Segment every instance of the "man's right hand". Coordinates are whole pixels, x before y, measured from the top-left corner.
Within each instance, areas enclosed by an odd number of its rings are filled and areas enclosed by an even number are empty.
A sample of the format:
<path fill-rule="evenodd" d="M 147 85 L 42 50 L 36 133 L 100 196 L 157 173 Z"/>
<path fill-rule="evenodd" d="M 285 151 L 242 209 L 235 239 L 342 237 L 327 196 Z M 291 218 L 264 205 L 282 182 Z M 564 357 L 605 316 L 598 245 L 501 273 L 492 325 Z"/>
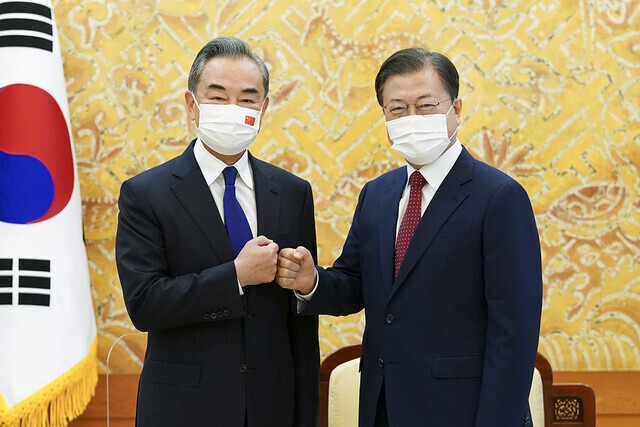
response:
<path fill-rule="evenodd" d="M 298 291 L 305 295 L 310 293 L 315 288 L 317 273 L 311 253 L 305 247 L 299 246 L 297 249 L 287 248 L 281 250 L 278 259 L 278 266 L 276 276 L 276 281 L 281 287 Z"/>
<path fill-rule="evenodd" d="M 259 236 L 248 241 L 235 259 L 234 263 L 238 280 L 241 286 L 261 284 L 273 281 L 277 270 L 278 248 L 277 244 L 264 236 Z"/>

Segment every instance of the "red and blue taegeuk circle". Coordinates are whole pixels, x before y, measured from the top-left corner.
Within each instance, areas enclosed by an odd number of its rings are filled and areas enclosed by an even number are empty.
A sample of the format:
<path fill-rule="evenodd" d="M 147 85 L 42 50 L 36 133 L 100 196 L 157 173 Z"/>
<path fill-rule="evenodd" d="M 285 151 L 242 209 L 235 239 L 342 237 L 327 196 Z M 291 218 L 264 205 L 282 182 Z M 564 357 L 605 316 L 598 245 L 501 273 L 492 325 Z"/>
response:
<path fill-rule="evenodd" d="M 39 87 L 23 84 L 13 84 L 0 88 L 0 222 L 19 224 L 37 223 L 53 217 L 62 211 L 71 198 L 74 184 L 74 167 L 68 127 L 63 114 L 54 98 L 47 92 Z"/>

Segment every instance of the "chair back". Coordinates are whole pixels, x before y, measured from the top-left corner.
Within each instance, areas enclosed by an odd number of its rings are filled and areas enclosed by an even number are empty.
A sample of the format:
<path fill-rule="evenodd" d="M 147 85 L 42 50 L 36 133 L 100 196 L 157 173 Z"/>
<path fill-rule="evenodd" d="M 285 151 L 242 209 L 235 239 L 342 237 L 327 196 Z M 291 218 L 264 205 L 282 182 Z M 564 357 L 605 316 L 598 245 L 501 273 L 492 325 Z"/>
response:
<path fill-rule="evenodd" d="M 553 377 L 550 364 L 542 354 L 538 352 L 529 397 L 529 403 L 533 427 L 549 427 L 569 425 L 587 427 L 595 427 L 595 396 L 592 389 L 587 385 L 574 383 L 570 384 L 553 384 Z M 320 373 L 320 427 L 356 427 L 358 423 L 359 389 L 360 378 L 359 369 L 361 343 L 339 349 L 327 357 L 322 363 Z"/>

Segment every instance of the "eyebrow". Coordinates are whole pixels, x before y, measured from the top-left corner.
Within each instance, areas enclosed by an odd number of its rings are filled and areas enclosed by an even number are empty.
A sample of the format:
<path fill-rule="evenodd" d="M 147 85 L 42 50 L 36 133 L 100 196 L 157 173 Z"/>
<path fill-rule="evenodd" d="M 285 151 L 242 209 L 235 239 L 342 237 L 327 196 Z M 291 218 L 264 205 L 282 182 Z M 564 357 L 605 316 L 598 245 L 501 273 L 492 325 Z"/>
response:
<path fill-rule="evenodd" d="M 241 93 L 255 94 L 259 94 L 258 88 L 250 87 L 242 90 L 241 89 Z M 216 89 L 224 91 L 227 89 L 223 86 L 215 83 L 210 83 L 207 88 L 210 89 Z"/>
<path fill-rule="evenodd" d="M 246 88 L 241 91 L 243 93 L 259 94 L 259 92 L 256 88 L 250 87 L 252 88 Z"/>
<path fill-rule="evenodd" d="M 416 102 L 417 102 L 426 98 L 431 98 L 435 100 L 436 99 L 433 95 L 429 94 L 425 94 L 427 95 L 423 95 L 416 98 Z M 396 98 L 398 99 L 392 99 L 388 102 L 406 102 L 402 99 Z"/>

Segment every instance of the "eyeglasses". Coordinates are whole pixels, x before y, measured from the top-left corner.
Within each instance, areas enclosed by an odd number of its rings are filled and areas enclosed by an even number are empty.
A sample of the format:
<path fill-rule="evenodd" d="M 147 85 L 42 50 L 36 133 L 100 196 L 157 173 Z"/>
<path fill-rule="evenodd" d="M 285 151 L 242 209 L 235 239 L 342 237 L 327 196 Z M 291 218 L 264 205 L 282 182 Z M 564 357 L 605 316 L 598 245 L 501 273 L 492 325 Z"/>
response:
<path fill-rule="evenodd" d="M 439 101 L 422 101 L 418 103 L 412 104 L 407 104 L 403 102 L 399 101 L 392 101 L 382 108 L 385 109 L 392 115 L 397 117 L 401 117 L 407 115 L 409 108 L 409 106 L 413 105 L 417 113 L 421 115 L 427 115 L 434 114 L 438 106 L 443 102 L 451 99 L 447 97 L 447 99 Z"/>

